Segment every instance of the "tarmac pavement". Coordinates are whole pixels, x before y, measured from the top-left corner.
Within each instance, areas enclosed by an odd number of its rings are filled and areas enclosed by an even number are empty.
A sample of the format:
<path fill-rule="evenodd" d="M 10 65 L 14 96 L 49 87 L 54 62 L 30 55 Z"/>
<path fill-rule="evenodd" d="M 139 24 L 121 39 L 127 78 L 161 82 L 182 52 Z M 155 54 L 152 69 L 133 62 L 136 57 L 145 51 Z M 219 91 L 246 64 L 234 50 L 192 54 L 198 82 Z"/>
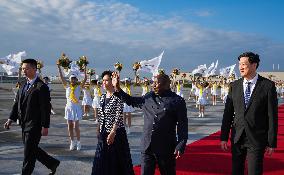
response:
<path fill-rule="evenodd" d="M 87 117 L 80 121 L 81 139 L 82 149 L 79 151 L 69 151 L 69 140 L 66 121 L 64 118 L 65 96 L 65 92 L 62 85 L 56 84 L 52 84 L 52 104 L 56 114 L 51 116 L 51 124 L 49 130 L 49 135 L 41 138 L 40 147 L 56 158 L 60 160 L 61 162 L 56 174 L 65 175 L 84 175 L 91 174 L 92 164 L 95 152 L 97 142 L 96 133 L 96 125 L 92 117 Z M 21 139 L 21 129 L 15 122 L 13 124 L 10 130 L 6 130 L 2 127 L 9 115 L 13 102 L 14 94 L 12 90 L 13 84 L 0 84 L 0 166 L 0 175 L 20 174 L 21 170 L 23 158 L 23 145 Z M 192 100 L 186 100 L 188 113 L 189 125 L 188 131 L 189 139 L 187 144 L 191 143 L 215 132 L 220 130 L 221 123 L 224 105 L 219 100 L 216 106 L 206 106 L 205 111 L 205 118 L 198 118 L 198 110 Z M 140 164 L 140 140 L 143 128 L 143 119 L 141 109 L 136 109 L 132 115 L 132 125 L 131 132 L 128 136 L 133 163 L 135 165 Z M 37 160 L 33 175 L 49 174 L 49 170 Z M 136 88 L 134 92 L 137 96 L 141 92 L 141 88 Z M 188 98 L 189 89 L 185 89 L 185 99 Z"/>

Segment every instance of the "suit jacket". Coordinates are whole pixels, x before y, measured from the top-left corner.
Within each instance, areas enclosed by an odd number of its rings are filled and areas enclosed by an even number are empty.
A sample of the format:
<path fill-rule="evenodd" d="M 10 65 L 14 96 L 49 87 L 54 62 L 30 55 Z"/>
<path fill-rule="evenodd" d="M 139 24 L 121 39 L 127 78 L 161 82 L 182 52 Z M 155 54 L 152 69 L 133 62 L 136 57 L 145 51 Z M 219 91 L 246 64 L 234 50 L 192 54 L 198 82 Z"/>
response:
<path fill-rule="evenodd" d="M 221 141 L 226 141 L 228 140 L 230 129 L 231 131 L 231 137 L 232 143 L 237 143 L 242 135 L 244 130 L 249 142 L 253 147 L 258 148 L 263 148 L 267 146 L 274 148 L 277 146 L 278 113 L 278 103 L 276 90 L 274 82 L 271 81 L 259 75 L 256 84 L 249 101 L 247 108 L 245 108 L 243 88 L 243 78 L 231 83 L 229 93 L 226 102 L 223 117 L 221 131 Z"/>
<path fill-rule="evenodd" d="M 123 116 L 123 104 L 121 100 L 117 97 L 113 95 L 110 98 L 109 102 L 106 104 L 105 105 L 106 94 L 102 94 L 100 101 L 100 107 L 98 107 L 98 115 L 99 127 L 101 133 L 103 128 L 102 129 L 103 122 L 105 128 L 108 133 L 112 130 L 114 124 L 115 124 L 119 127 L 117 128 L 124 127 Z M 104 105 L 104 110 L 103 108 Z"/>
<path fill-rule="evenodd" d="M 130 106 L 142 108 L 144 115 L 144 122 L 143 135 L 141 140 L 142 142 L 142 151 L 145 152 L 150 146 L 152 151 L 157 154 L 164 155 L 173 154 L 175 149 L 183 153 L 185 148 L 188 137 L 188 124 L 186 104 L 183 98 L 179 96 L 175 93 L 169 90 L 160 96 L 156 95 L 154 92 L 150 92 L 141 97 L 133 97 L 120 90 L 116 95 Z"/>
<path fill-rule="evenodd" d="M 26 80 L 20 82 L 20 88 L 17 93 L 13 107 L 9 118 L 15 122 L 18 118 L 24 133 L 32 130 L 34 129 L 41 130 L 42 127 L 47 128 L 49 128 L 50 120 L 50 115 L 51 107 L 50 100 L 51 100 L 48 86 L 39 78 L 37 77 L 33 84 L 26 93 L 26 96 L 24 90 L 25 88 Z"/>

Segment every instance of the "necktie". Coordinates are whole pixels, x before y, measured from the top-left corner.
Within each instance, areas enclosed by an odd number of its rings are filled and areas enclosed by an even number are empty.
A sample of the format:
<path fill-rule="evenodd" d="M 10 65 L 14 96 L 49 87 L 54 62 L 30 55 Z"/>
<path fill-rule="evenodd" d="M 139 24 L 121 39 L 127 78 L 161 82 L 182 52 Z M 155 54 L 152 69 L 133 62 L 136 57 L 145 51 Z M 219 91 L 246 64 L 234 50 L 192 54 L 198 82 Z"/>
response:
<path fill-rule="evenodd" d="M 250 84 L 251 86 L 251 82 L 246 82 L 247 86 L 245 92 L 245 98 L 244 96 L 245 100 L 244 98 L 245 102 L 245 103 L 246 108 L 250 99 L 251 89 Z"/>
<path fill-rule="evenodd" d="M 26 95 L 30 87 L 30 83 L 28 82 L 26 86 L 25 92 L 25 96 Z"/>

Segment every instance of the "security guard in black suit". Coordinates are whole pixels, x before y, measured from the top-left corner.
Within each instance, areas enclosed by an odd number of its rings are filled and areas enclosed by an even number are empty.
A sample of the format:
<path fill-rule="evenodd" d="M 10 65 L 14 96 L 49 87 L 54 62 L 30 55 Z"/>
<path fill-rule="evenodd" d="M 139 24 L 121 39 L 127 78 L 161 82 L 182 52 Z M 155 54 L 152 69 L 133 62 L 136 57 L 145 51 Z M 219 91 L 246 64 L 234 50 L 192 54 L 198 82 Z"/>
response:
<path fill-rule="evenodd" d="M 4 123 L 4 128 L 9 129 L 12 121 L 17 121 L 19 119 L 22 130 L 22 137 L 24 145 L 24 158 L 22 170 L 22 175 L 29 175 L 33 172 L 36 160 L 40 161 L 44 165 L 51 170 L 50 175 L 55 174 L 56 170 L 60 163 L 60 161 L 50 156 L 43 150 L 38 146 L 42 135 L 47 136 L 50 123 L 50 111 L 51 107 L 50 100 L 50 95 L 49 90 L 46 84 L 38 77 L 36 73 L 37 69 L 37 61 L 33 59 L 27 59 L 22 61 L 22 70 L 26 78 L 25 82 L 21 82 L 21 86 L 18 92 L 9 118 L 5 124 Z"/>

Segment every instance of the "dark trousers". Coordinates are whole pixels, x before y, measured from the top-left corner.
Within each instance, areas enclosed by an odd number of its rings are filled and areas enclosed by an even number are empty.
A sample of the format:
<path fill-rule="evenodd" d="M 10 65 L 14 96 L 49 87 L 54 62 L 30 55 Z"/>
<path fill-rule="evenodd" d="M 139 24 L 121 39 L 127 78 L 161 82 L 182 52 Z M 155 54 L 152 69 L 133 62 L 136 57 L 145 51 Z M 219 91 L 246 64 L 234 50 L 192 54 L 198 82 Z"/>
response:
<path fill-rule="evenodd" d="M 245 133 L 243 133 L 239 141 L 236 143 L 232 145 L 232 174 L 235 175 L 244 175 L 245 165 L 246 159 L 247 161 L 248 175 L 262 175 L 263 173 L 263 161 L 265 148 L 254 148 L 249 142 L 247 137 Z"/>
<path fill-rule="evenodd" d="M 22 132 L 22 137 L 24 145 L 24 158 L 22 170 L 22 175 L 31 175 L 34 169 L 36 160 L 40 161 L 40 162 L 48 168 L 50 169 L 57 165 L 59 161 L 59 160 L 56 159 L 50 156 L 38 146 L 41 136 L 41 131 L 33 131 L 29 132 Z"/>
<path fill-rule="evenodd" d="M 152 152 L 151 149 L 148 148 L 145 152 L 142 152 L 141 159 L 141 174 L 144 175 L 154 175 L 156 164 L 157 162 L 160 172 L 161 175 L 176 175 L 176 171 L 175 166 L 176 164 L 174 154 L 166 155 L 158 155 Z"/>

